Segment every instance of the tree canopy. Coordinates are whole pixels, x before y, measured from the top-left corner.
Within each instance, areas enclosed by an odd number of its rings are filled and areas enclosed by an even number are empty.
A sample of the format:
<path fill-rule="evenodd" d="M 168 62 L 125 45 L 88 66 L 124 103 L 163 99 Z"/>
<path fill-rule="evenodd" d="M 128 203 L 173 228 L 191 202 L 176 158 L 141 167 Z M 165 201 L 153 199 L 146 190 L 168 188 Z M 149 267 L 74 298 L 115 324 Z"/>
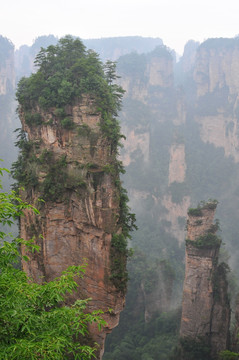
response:
<path fill-rule="evenodd" d="M 108 61 L 104 67 L 102 63 L 95 52 L 91 50 L 87 50 L 79 38 L 73 39 L 70 35 L 63 38 L 55 45 L 51 45 L 46 48 L 42 48 L 36 57 L 35 64 L 38 68 L 37 72 L 28 78 L 23 77 L 18 84 L 17 99 L 24 110 L 32 109 L 37 101 L 39 106 L 44 109 L 51 107 L 61 107 L 72 103 L 75 99 L 83 94 L 92 94 L 96 99 L 99 106 L 105 110 L 112 112 L 115 115 L 120 106 L 120 102 L 123 92 L 121 88 L 111 84 L 113 79 L 115 79 L 115 72 L 108 69 L 112 69 L 112 62 Z M 113 78 L 109 78 L 109 72 Z"/>

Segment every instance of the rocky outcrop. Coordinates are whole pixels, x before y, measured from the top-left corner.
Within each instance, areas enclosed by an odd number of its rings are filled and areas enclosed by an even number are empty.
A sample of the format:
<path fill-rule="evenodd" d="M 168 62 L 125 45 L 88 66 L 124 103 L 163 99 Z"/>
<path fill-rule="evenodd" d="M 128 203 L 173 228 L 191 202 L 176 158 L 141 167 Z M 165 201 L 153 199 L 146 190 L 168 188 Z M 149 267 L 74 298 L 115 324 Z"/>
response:
<path fill-rule="evenodd" d="M 169 175 L 168 178 L 169 185 L 173 183 L 173 182 L 177 182 L 181 183 L 184 182 L 185 178 L 186 169 L 185 154 L 185 145 L 183 144 L 173 144 L 170 149 Z"/>
<path fill-rule="evenodd" d="M 238 60 L 239 55 L 238 38 L 232 39 L 218 39 L 210 39 L 204 42 L 198 49 L 198 51 L 195 64 L 194 79 L 197 84 L 197 96 L 202 96 L 209 92 L 212 92 L 219 88 L 220 89 L 227 85 L 231 94 L 239 92 L 239 77 L 238 73 L 239 69 Z"/>
<path fill-rule="evenodd" d="M 124 125 L 122 128 L 124 135 L 125 133 L 126 139 L 124 142 L 124 148 L 121 153 L 121 159 L 123 162 L 124 166 L 129 166 L 133 159 L 133 154 L 138 151 L 141 152 L 142 156 L 143 163 L 147 163 L 149 159 L 150 135 L 148 131 L 142 131 L 144 132 L 136 131 L 139 129 L 129 129 L 131 128 Z"/>
<path fill-rule="evenodd" d="M 166 210 L 167 210 L 166 214 L 162 214 L 160 218 L 160 219 L 164 219 L 170 222 L 171 224 L 169 228 L 166 228 L 166 231 L 177 239 L 180 244 L 182 244 L 185 238 L 185 229 L 186 217 L 187 209 L 189 208 L 190 204 L 190 197 L 188 196 L 184 196 L 180 202 L 176 203 L 172 200 L 172 196 L 170 195 L 165 195 L 162 200 L 162 203 Z M 183 223 L 180 222 L 181 219 Z"/>
<path fill-rule="evenodd" d="M 5 95 L 12 91 L 15 87 L 15 78 L 14 57 L 14 47 L 12 43 L 7 39 L 1 36 L 0 37 L 0 96 Z"/>
<path fill-rule="evenodd" d="M 112 154 L 109 140 L 104 136 L 99 125 L 100 121 L 100 116 L 95 107 L 93 99 L 85 95 L 82 100 L 65 109 L 67 117 L 71 119 L 70 126 L 62 126 L 54 108 L 44 112 L 38 107 L 37 112 L 41 114 L 41 123 L 37 125 L 26 121 L 26 114 L 22 111 L 21 118 L 23 129 L 27 134 L 32 158 L 25 166 L 30 167 L 35 186 L 27 189 L 22 195 L 31 203 L 36 205 L 39 198 L 43 198 L 44 202 L 40 210 L 40 217 L 27 212 L 20 222 L 21 237 L 28 239 L 33 237 L 42 250 L 37 254 L 30 256 L 30 261 L 23 264 L 24 271 L 36 281 L 50 280 L 58 276 L 70 265 L 78 265 L 87 262 L 85 277 L 79 281 L 80 286 L 78 292 L 74 294 L 74 299 L 81 298 L 91 298 L 89 305 L 90 310 L 101 309 L 105 312 L 103 316 L 107 322 L 107 327 L 101 332 L 94 328 L 91 329 L 91 336 L 100 346 L 98 358 L 102 357 L 105 336 L 118 324 L 120 313 L 124 306 L 124 291 L 115 285 L 112 272 L 112 261 L 117 260 L 117 251 L 112 253 L 112 233 L 120 234 L 121 230 L 117 225 L 120 209 L 120 196 L 115 177 L 112 173 L 114 154 Z M 123 255 L 119 260 L 124 272 L 126 259 Z M 121 286 L 125 280 L 121 277 Z"/>
<path fill-rule="evenodd" d="M 183 290 L 182 313 L 180 332 L 180 337 L 193 341 L 202 341 L 210 347 L 211 356 L 216 359 L 219 351 L 227 349 L 229 336 L 230 310 L 229 302 L 227 294 L 227 284 L 225 274 L 225 264 L 218 265 L 218 255 L 221 241 L 215 234 L 217 227 L 213 222 L 216 206 L 216 202 L 209 202 L 195 209 L 189 209 L 188 215 L 186 248 L 185 271 L 185 277 Z"/>
<path fill-rule="evenodd" d="M 195 63 L 197 48 L 199 47 L 200 43 L 193 40 L 190 40 L 185 44 L 184 51 L 182 58 L 180 60 L 182 67 L 181 71 L 184 73 L 188 73 L 192 71 L 194 67 Z"/>
<path fill-rule="evenodd" d="M 239 46 L 238 38 L 233 39 L 210 39 L 206 41 L 199 47 L 197 52 L 194 70 L 194 79 L 196 87 L 196 98 L 195 121 L 199 124 L 201 137 L 204 142 L 208 142 L 217 147 L 223 147 L 227 157 L 232 156 L 237 163 L 239 161 L 238 148 L 238 113 L 239 79 L 238 74 Z"/>
<path fill-rule="evenodd" d="M 18 129 L 20 123 L 15 113 L 16 108 L 15 93 L 15 84 L 14 51 L 14 47 L 10 40 L 0 36 L 0 153 L 0 157 L 4 162 L 4 167 L 10 169 L 12 162 L 16 160 L 17 155 L 17 151 L 14 145 L 16 138 L 14 131 L 17 127 Z M 4 179 L 3 182 L 7 189 L 9 185 L 9 179 Z"/>
<path fill-rule="evenodd" d="M 146 56 L 133 53 L 119 59 L 118 66 L 118 72 L 121 77 L 120 84 L 126 91 L 126 96 L 144 103 L 153 102 L 149 99 L 153 96 L 157 96 L 161 101 L 165 91 L 173 88 L 174 77 L 173 70 L 173 57 L 170 51 L 164 46 L 158 46 L 157 48 Z M 134 66 L 133 72 L 129 72 L 128 63 Z"/>

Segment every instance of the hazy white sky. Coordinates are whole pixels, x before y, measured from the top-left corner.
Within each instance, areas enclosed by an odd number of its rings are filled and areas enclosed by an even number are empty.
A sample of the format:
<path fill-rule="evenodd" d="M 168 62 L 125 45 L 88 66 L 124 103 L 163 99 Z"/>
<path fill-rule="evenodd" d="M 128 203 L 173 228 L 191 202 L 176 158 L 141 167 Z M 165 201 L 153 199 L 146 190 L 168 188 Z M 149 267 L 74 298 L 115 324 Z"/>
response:
<path fill-rule="evenodd" d="M 239 0 L 121 0 L 5 0 L 1 0 L 0 11 L 0 34 L 10 39 L 17 48 L 24 44 L 30 45 L 37 36 L 52 34 L 59 37 L 70 34 L 84 38 L 94 38 L 138 35 L 142 36 L 161 37 L 165 45 L 174 49 L 180 54 L 182 54 L 184 46 L 188 40 L 193 39 L 201 42 L 210 37 L 233 37 L 239 33 Z"/>

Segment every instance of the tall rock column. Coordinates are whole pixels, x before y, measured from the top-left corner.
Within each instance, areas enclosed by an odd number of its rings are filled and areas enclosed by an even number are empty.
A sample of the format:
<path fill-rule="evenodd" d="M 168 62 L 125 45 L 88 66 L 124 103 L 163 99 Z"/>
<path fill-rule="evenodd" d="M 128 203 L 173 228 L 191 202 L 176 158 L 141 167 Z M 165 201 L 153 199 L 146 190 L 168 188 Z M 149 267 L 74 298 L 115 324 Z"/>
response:
<path fill-rule="evenodd" d="M 201 343 L 202 346 L 207 346 L 212 358 L 217 358 L 218 352 L 227 348 L 228 344 L 230 316 L 230 307 L 227 294 L 227 284 L 225 276 L 226 268 L 225 264 L 218 265 L 218 258 L 221 241 L 215 234 L 218 227 L 213 221 L 217 203 L 215 200 L 202 205 L 195 209 L 189 209 L 188 213 L 185 270 L 185 277 L 183 290 L 182 313 L 180 332 L 182 340 L 182 350 L 185 354 L 190 350 L 187 345 L 191 342 Z"/>
<path fill-rule="evenodd" d="M 14 132 L 15 128 L 19 127 L 19 121 L 16 117 L 15 112 L 16 108 L 15 95 L 15 81 L 14 58 L 14 46 L 11 41 L 5 38 L 0 35 L 0 152 L 0 156 L 4 161 L 4 167 L 10 168 L 12 162 L 16 159 L 17 155 L 17 150 L 14 148 L 15 136 Z M 9 185 L 9 179 L 7 180 L 3 179 L 3 185 L 7 188 Z"/>
<path fill-rule="evenodd" d="M 42 251 L 29 255 L 31 260 L 23 264 L 23 268 L 35 281 L 50 280 L 61 274 L 68 266 L 87 263 L 85 277 L 79 280 L 79 289 L 68 301 L 72 301 L 78 298 L 91 298 L 89 310 L 101 309 L 105 312 L 103 316 L 108 325 L 100 333 L 94 326 L 90 330 L 91 339 L 99 344 L 98 359 L 102 357 L 106 333 L 117 325 L 124 305 L 127 280 L 126 261 L 128 253 L 127 246 L 127 237 L 134 220 L 132 215 L 128 211 L 126 191 L 122 187 L 119 177 L 122 167 L 117 158 L 117 149 L 120 136 L 118 123 L 115 117 L 122 90 L 113 84 L 110 76 L 114 77 L 114 66 L 109 64 L 108 73 L 104 74 L 101 64 L 93 52 L 86 52 L 81 42 L 68 37 L 61 40 L 59 45 L 42 51 L 39 55 L 40 69 L 28 79 L 23 78 L 19 85 L 17 95 L 20 104 L 19 113 L 22 124 L 22 131 L 19 138 L 21 153 L 15 165 L 15 177 L 25 188 L 21 195 L 28 201 L 38 207 L 40 197 L 40 217 L 27 212 L 20 222 L 21 237 L 25 239 L 34 238 Z"/>

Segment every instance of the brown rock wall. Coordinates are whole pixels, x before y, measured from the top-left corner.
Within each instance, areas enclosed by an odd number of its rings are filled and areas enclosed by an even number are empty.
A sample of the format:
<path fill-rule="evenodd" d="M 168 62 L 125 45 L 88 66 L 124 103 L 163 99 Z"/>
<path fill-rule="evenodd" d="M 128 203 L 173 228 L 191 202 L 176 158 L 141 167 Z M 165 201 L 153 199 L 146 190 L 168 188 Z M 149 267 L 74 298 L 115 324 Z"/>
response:
<path fill-rule="evenodd" d="M 230 321 L 230 306 L 227 293 L 227 288 L 226 273 L 223 264 L 218 265 L 218 261 L 220 242 L 209 242 L 208 234 L 214 235 L 217 227 L 213 224 L 213 220 L 216 208 L 214 203 L 208 203 L 201 207 L 194 209 L 194 212 L 190 211 L 187 223 L 187 236 L 185 266 L 185 276 L 183 289 L 182 314 L 180 332 L 180 337 L 193 340 L 202 339 L 210 346 L 212 358 L 217 358 L 219 352 L 228 348 L 229 331 Z M 200 242 L 199 238 L 204 236 L 204 243 Z"/>
<path fill-rule="evenodd" d="M 75 185 L 66 187 L 64 196 L 54 201 L 46 199 L 42 207 L 40 216 L 36 216 L 27 212 L 25 217 L 21 218 L 21 236 L 29 240 L 33 235 L 41 249 L 40 253 L 31 256 L 30 261 L 23 264 L 24 270 L 37 281 L 50 280 L 57 276 L 70 265 L 77 265 L 87 262 L 85 277 L 79 280 L 79 289 L 72 299 L 82 298 L 91 298 L 89 305 L 90 310 L 101 309 L 106 312 L 103 316 L 107 322 L 107 326 L 100 334 L 95 327 L 91 327 L 91 333 L 93 340 L 99 343 L 98 360 L 102 357 L 106 333 L 110 332 L 118 323 L 120 313 L 124 306 L 124 294 L 115 287 L 110 279 L 111 273 L 111 233 L 121 231 L 117 227 L 117 220 L 119 213 L 119 191 L 116 187 L 112 174 L 104 171 L 104 166 L 111 164 L 114 158 L 110 150 L 109 141 L 102 135 L 99 124 L 100 115 L 95 113 L 91 99 L 85 97 L 82 102 L 67 110 L 73 121 L 79 127 L 68 131 L 57 124 L 57 118 L 54 114 L 54 109 L 48 113 L 42 113 L 43 124 L 39 126 L 28 126 L 25 121 L 24 114 L 20 115 L 24 129 L 27 133 L 30 141 L 38 143 L 36 157 L 40 158 L 43 151 L 51 151 L 55 159 L 65 156 L 67 166 L 61 171 L 66 171 L 68 177 Z M 31 203 L 37 203 L 37 199 L 42 196 L 37 189 L 22 193 Z M 38 179 L 41 183 L 47 175 L 44 169 L 37 170 Z M 86 125 L 88 133 L 81 132 L 81 125 Z M 48 120 L 52 118 L 52 125 L 47 125 Z M 83 179 L 85 183 L 76 185 Z M 55 182 L 62 181 L 56 177 Z M 107 309 L 112 309 L 111 314 Z"/>
<path fill-rule="evenodd" d="M 186 250 L 185 266 L 185 277 L 183 291 L 182 314 L 180 332 L 180 336 L 194 338 L 200 336 L 210 336 L 211 320 L 211 313 L 213 305 L 213 289 L 212 276 L 215 269 L 214 260 L 218 254 L 218 250 L 210 250 L 202 251 L 201 249 L 197 249 L 192 246 L 188 246 Z"/>

